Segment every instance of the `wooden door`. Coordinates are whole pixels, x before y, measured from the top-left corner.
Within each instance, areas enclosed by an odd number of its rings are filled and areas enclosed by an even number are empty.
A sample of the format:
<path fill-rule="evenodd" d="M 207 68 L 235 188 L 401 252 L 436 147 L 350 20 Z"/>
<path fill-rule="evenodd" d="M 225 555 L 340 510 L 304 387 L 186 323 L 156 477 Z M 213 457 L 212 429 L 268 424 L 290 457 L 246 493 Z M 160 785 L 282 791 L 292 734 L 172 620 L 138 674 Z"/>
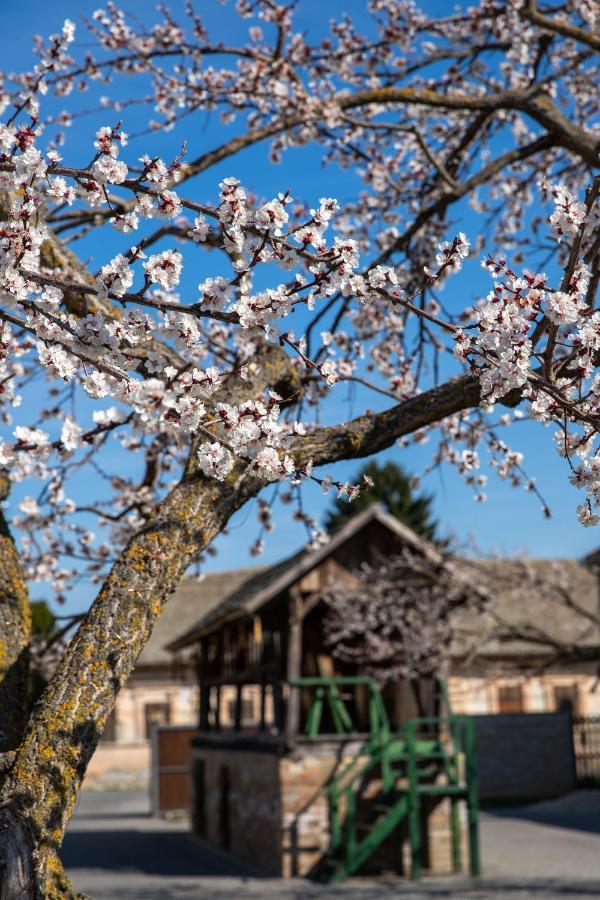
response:
<path fill-rule="evenodd" d="M 160 726 L 154 728 L 152 734 L 152 780 L 151 785 L 153 814 L 162 815 L 167 813 L 184 812 L 191 813 L 193 800 L 191 745 L 192 738 L 197 734 L 197 729 L 187 726 Z"/>

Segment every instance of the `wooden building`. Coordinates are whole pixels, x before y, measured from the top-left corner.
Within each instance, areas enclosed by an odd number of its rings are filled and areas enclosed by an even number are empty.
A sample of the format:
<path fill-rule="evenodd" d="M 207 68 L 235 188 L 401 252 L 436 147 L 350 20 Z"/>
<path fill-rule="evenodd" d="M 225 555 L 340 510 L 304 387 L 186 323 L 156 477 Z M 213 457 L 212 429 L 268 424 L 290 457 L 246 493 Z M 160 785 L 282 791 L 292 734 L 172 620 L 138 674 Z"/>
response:
<path fill-rule="evenodd" d="M 233 729 L 242 730 L 245 709 L 256 706 L 250 699 L 259 696 L 259 715 L 250 723 L 254 731 L 284 733 L 291 741 L 304 730 L 310 698 L 300 690 L 289 690 L 290 682 L 300 677 L 360 674 L 354 667 L 335 661 L 324 641 L 322 591 L 333 585 L 355 585 L 360 565 L 393 555 L 407 545 L 416 552 L 438 556 L 435 548 L 376 505 L 358 514 L 335 533 L 327 544 L 317 549 L 304 548 L 292 557 L 270 568 L 258 570 L 168 647 L 175 653 L 193 645 L 200 689 L 200 731 L 219 732 L 224 726 L 222 695 L 227 688 L 236 688 L 236 706 Z M 423 682 L 419 684 L 398 682 L 391 685 L 386 698 L 392 726 L 399 727 L 412 715 L 436 715 L 439 702 L 432 684 Z M 366 725 L 367 708 L 357 690 L 352 702 L 356 723 Z"/>
<path fill-rule="evenodd" d="M 361 676 L 358 670 L 336 660 L 324 640 L 322 591 L 332 584 L 355 585 L 359 566 L 408 547 L 414 552 L 438 558 L 436 548 L 374 505 L 343 524 L 325 547 L 304 549 L 278 565 L 251 573 L 167 647 L 177 655 L 193 653 L 200 690 L 199 731 L 193 743 L 193 815 L 195 831 L 210 842 L 271 874 L 302 875 L 317 871 L 331 840 L 327 789 L 360 751 L 369 732 L 371 709 L 368 684 L 354 684 L 341 690 L 355 734 L 336 735 L 336 710 L 325 702 L 320 705 L 318 735 L 307 736 L 315 706 L 315 687 L 297 686 L 297 679 Z M 600 714 L 599 692 L 593 691 L 595 664 L 555 661 L 524 616 L 544 624 L 545 633 L 589 645 L 598 644 L 599 627 L 593 624 L 598 608 L 598 575 L 587 565 L 570 560 L 558 563 L 581 608 L 591 615 L 576 615 L 569 605 L 557 603 L 552 588 L 557 576 L 549 561 L 534 562 L 546 583 L 525 610 L 508 589 L 500 590 L 487 608 L 467 604 L 457 612 L 456 629 L 445 672 L 451 709 L 458 714 L 476 714 L 486 720 L 487 747 L 506 746 L 506 741 L 497 741 L 493 713 L 551 712 L 571 703 L 573 712 L 586 715 Z M 447 796 L 421 806 L 423 863 L 434 873 L 457 869 L 457 855 L 449 824 L 455 805 Z M 444 702 L 432 678 L 413 682 L 398 680 L 386 686 L 382 696 L 392 730 L 416 716 L 444 714 Z M 382 844 L 378 869 L 394 866 L 406 872 L 410 850 L 405 829 L 400 828 Z M 572 763 L 566 759 L 562 768 L 536 748 L 549 796 L 565 788 L 572 780 Z M 482 584 L 489 583 L 491 563 L 464 560 L 454 568 L 471 582 L 480 570 Z M 515 628 L 513 640 L 498 640 L 498 623 Z M 495 760 L 491 751 L 487 766 L 496 772 L 507 760 Z M 553 721 L 539 719 L 552 735 Z M 506 571 L 517 563 L 499 561 Z M 466 824 L 464 807 L 458 817 Z M 492 583 L 500 582 L 492 571 Z"/>
<path fill-rule="evenodd" d="M 322 591 L 333 584 L 356 585 L 359 565 L 398 553 L 404 547 L 439 560 L 436 549 L 378 507 L 374 505 L 354 517 L 334 533 L 329 543 L 317 549 L 306 548 L 282 563 L 249 578 L 168 648 L 176 652 L 194 647 L 200 690 L 199 733 L 193 744 L 194 796 L 194 827 L 199 835 L 272 874 L 303 875 L 316 870 L 330 843 L 327 787 L 343 767 L 356 759 L 373 725 L 372 689 L 356 668 L 335 660 L 324 639 Z M 385 686 L 383 697 L 390 728 L 394 731 L 415 716 L 438 716 L 442 702 L 435 678 L 417 681 L 398 680 Z M 433 871 L 450 871 L 453 863 L 448 816 L 450 807 L 444 798 L 421 809 L 426 865 Z M 354 678 L 359 682 L 334 689 L 344 708 L 322 701 L 315 714 L 315 684 L 295 685 L 297 679 Z M 378 847 L 382 866 L 406 867 L 408 849 L 399 854 L 398 834 Z M 223 714 L 223 696 L 233 689 L 236 697 L 233 722 L 227 723 Z M 342 734 L 335 716 L 347 716 L 353 727 Z M 253 721 L 244 715 L 248 705 L 257 711 Z"/>

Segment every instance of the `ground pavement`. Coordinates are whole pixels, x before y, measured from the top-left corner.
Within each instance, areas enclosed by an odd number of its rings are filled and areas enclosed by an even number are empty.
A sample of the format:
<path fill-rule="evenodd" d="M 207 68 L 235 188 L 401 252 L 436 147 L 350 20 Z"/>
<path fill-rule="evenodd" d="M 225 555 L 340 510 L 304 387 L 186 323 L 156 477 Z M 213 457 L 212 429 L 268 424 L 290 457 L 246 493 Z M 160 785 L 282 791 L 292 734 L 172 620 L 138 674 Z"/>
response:
<path fill-rule="evenodd" d="M 83 793 L 65 838 L 63 860 L 76 888 L 97 900 L 270 900 L 445 900 L 589 900 L 600 897 L 600 792 L 580 791 L 560 800 L 482 814 L 481 826 L 482 857 L 485 877 L 477 881 L 453 880 L 428 880 L 416 885 L 405 882 L 352 882 L 335 888 L 303 882 L 260 878 L 189 836 L 186 821 L 162 821 L 149 816 L 147 796 L 139 792 L 121 792 Z"/>

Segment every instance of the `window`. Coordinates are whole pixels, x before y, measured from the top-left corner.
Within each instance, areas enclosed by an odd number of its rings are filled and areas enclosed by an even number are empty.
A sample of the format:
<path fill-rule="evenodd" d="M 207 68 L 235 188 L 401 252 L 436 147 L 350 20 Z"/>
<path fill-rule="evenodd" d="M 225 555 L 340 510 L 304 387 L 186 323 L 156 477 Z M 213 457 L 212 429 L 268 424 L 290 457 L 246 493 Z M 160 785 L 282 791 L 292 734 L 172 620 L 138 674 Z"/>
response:
<path fill-rule="evenodd" d="M 512 685 L 499 687 L 498 692 L 498 708 L 500 713 L 519 713 L 524 711 L 522 686 L 518 685 Z"/>
<path fill-rule="evenodd" d="M 147 739 L 151 738 L 153 727 L 169 724 L 170 720 L 170 709 L 168 703 L 150 703 L 145 705 L 144 709 L 145 715 L 145 735 Z"/>
<path fill-rule="evenodd" d="M 555 686 L 553 691 L 554 695 L 554 705 L 555 711 L 567 711 L 576 716 L 578 713 L 578 688 L 576 684 Z"/>

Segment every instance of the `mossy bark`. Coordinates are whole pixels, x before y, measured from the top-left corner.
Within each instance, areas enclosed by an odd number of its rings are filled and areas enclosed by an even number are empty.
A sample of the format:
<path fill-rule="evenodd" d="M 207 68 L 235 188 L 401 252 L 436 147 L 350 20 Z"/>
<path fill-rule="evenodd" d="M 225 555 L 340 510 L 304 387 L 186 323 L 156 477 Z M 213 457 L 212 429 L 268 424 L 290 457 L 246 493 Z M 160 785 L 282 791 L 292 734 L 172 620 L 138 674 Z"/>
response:
<path fill-rule="evenodd" d="M 121 686 L 126 682 L 161 610 L 192 560 L 219 534 L 232 514 L 262 487 L 262 482 L 248 476 L 240 464 L 223 483 L 205 479 L 197 468 L 194 447 L 182 480 L 158 506 L 144 528 L 131 540 L 112 569 L 92 607 L 76 633 L 47 688 L 36 705 L 5 782 L 1 796 L 23 817 L 35 847 L 30 868 L 35 872 L 37 896 L 47 898 L 69 896 L 57 853 L 87 766 Z M 280 386 L 283 376 L 288 377 L 289 361 L 280 349 L 264 349 L 255 377 L 245 383 L 238 378 L 234 387 L 226 387 L 221 396 L 240 402 L 270 386 Z"/>
<path fill-rule="evenodd" d="M 207 479 L 198 471 L 194 446 L 181 482 L 157 506 L 143 529 L 132 538 L 111 571 L 32 714 L 2 791 L 2 799 L 18 812 L 24 833 L 30 836 L 32 850 L 27 862 L 35 878 L 34 897 L 49 900 L 73 896 L 59 861 L 59 847 L 89 761 L 95 749 L 120 688 L 125 684 L 160 612 L 194 557 L 220 533 L 233 513 L 264 486 L 239 463 L 223 483 Z M 335 428 L 315 429 L 296 440 L 291 448 L 299 466 L 312 458 L 319 464 L 368 455 L 392 444 L 398 437 L 479 402 L 479 387 L 474 378 L 463 378 L 379 414 L 371 414 Z M 257 358 L 260 362 L 251 380 L 232 379 L 220 394 L 227 402 L 241 402 L 270 386 L 286 397 L 297 388 L 297 372 L 282 349 L 266 347 Z"/>
<path fill-rule="evenodd" d="M 27 695 L 29 660 L 28 650 L 31 632 L 31 616 L 28 590 L 18 551 L 12 538 L 4 515 L 0 510 L 0 756 L 17 748 L 22 740 L 27 720 Z M 8 495 L 9 480 L 4 473 L 0 473 L 0 501 Z M 0 785 L 2 781 L 2 773 L 0 769 Z"/>

